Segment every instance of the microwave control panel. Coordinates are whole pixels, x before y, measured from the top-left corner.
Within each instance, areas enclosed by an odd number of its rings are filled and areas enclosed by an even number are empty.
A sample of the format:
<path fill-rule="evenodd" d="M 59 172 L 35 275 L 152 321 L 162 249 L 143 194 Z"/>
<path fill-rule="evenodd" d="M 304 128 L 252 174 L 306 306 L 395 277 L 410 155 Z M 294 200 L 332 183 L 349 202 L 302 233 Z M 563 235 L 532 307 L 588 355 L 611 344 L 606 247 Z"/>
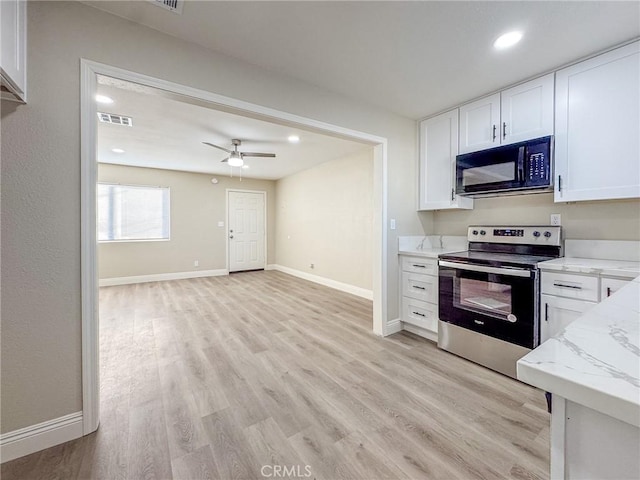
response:
<path fill-rule="evenodd" d="M 548 184 L 551 175 L 550 168 L 551 159 L 550 143 L 540 143 L 528 146 L 527 151 L 527 161 L 525 182 L 529 185 Z"/>

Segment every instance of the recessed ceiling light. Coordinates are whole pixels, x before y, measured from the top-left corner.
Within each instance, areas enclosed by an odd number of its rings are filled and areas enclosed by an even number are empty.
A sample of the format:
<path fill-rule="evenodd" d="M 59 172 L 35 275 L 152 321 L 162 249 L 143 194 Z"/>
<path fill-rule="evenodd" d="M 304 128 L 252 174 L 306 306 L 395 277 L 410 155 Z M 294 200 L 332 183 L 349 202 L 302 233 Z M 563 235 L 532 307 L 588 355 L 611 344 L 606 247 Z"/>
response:
<path fill-rule="evenodd" d="M 493 44 L 496 49 L 500 50 L 508 48 L 518 43 L 522 38 L 523 34 L 519 31 L 513 31 L 504 34 L 497 38 Z"/>
<path fill-rule="evenodd" d="M 249 169 L 250 167 L 250 166 L 245 164 L 245 165 L 242 166 L 243 169 Z"/>
<path fill-rule="evenodd" d="M 113 99 L 107 96 L 103 95 L 96 95 L 95 98 L 96 102 L 104 104 L 110 104 L 114 103 Z"/>
<path fill-rule="evenodd" d="M 292 135 L 288 137 L 288 141 L 291 143 L 298 143 L 300 141 L 300 137 L 296 135 Z"/>
<path fill-rule="evenodd" d="M 119 154 L 125 153 L 125 150 L 118 148 L 114 148 L 113 147 L 112 152 Z"/>

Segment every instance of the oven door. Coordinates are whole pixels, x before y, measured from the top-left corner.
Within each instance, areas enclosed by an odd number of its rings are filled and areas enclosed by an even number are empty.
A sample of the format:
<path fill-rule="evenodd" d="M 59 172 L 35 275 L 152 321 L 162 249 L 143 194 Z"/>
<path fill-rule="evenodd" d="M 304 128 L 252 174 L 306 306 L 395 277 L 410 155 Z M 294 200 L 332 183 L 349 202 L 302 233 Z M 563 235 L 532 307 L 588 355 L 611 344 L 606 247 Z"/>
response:
<path fill-rule="evenodd" d="M 439 260 L 439 320 L 470 330 L 531 349 L 538 345 L 539 336 L 537 294 L 538 286 L 537 271 L 525 269 L 507 268 L 461 263 Z"/>

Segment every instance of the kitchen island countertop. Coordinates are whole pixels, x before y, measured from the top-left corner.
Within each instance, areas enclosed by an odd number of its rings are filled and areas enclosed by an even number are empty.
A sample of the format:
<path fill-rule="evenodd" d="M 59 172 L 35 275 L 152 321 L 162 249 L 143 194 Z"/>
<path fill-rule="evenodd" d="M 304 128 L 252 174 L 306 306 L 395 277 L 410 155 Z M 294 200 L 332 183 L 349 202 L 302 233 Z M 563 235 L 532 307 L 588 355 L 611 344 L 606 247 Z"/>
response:
<path fill-rule="evenodd" d="M 587 312 L 558 335 L 548 340 L 519 360 L 517 364 L 518 379 L 522 381 L 637 427 L 640 426 L 640 277 L 637 277 L 613 295 Z"/>

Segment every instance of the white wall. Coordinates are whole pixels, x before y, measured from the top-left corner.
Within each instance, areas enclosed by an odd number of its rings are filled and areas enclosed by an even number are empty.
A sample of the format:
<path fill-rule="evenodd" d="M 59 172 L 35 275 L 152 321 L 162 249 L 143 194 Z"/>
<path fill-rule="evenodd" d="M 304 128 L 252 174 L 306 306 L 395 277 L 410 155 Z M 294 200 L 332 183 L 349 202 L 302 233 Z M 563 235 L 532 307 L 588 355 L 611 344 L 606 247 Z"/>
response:
<path fill-rule="evenodd" d="M 475 200 L 473 210 L 459 211 L 437 211 L 433 217 L 433 232 L 442 235 L 466 235 L 468 224 L 516 224 L 543 225 L 550 224 L 550 213 L 560 213 L 565 238 L 574 239 L 613 240 L 640 240 L 640 200 L 636 199 L 625 200 L 560 203 L 553 203 L 553 193 L 545 194 L 522 195 L 480 199 Z"/>
<path fill-rule="evenodd" d="M 98 177 L 100 182 L 134 185 L 156 185 L 170 188 L 171 239 L 167 241 L 151 242 L 120 242 L 100 243 L 98 249 L 100 279 L 154 274 L 214 270 L 224 270 L 226 266 L 226 227 L 217 227 L 218 221 L 226 222 L 226 188 L 267 191 L 267 262 L 275 262 L 275 217 L 274 213 L 275 181 L 251 179 L 216 175 L 220 183 L 212 184 L 213 175 L 106 164 L 99 164 Z M 193 267 L 196 259 L 200 267 Z"/>
<path fill-rule="evenodd" d="M 420 220 L 415 212 L 416 145 L 415 122 L 299 81 L 232 59 L 79 3 L 61 2 L 28 2 L 28 75 L 29 105 L 20 106 L 2 103 L 2 334 L 1 383 L 2 393 L 1 432 L 7 432 L 75 412 L 82 409 L 81 368 L 80 226 L 80 59 L 84 58 L 375 135 L 388 138 L 388 216 L 397 220 L 398 230 L 389 231 L 388 314 L 391 319 L 398 316 L 397 235 L 414 234 L 421 230 L 421 223 L 430 224 L 429 214 Z"/>
<path fill-rule="evenodd" d="M 372 291 L 373 219 L 373 152 L 371 148 L 366 148 L 358 153 L 323 163 L 313 168 L 279 180 L 276 187 L 276 264 Z M 315 268 L 310 268 L 312 262 Z"/>

